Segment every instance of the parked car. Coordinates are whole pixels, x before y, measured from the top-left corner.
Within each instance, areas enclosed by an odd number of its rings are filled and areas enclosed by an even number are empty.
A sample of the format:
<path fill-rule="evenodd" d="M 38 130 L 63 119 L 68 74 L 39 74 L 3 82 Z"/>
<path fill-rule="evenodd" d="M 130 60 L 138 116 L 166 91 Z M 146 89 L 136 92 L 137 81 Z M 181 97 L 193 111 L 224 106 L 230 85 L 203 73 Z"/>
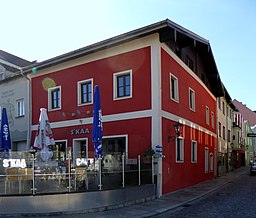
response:
<path fill-rule="evenodd" d="M 256 162 L 255 162 L 251 164 L 250 171 L 250 175 L 252 175 L 256 174 Z"/>

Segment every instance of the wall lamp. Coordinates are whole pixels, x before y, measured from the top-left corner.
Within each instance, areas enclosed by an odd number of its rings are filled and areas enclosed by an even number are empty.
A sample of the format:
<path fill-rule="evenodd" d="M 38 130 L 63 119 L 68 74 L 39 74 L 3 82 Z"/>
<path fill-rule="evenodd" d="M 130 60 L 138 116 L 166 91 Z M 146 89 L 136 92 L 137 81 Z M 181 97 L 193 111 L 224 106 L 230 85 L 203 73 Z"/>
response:
<path fill-rule="evenodd" d="M 174 140 L 175 138 L 180 136 L 181 134 L 182 136 L 183 124 L 178 122 L 173 125 L 175 133 L 175 136 L 168 136 L 168 143 Z"/>

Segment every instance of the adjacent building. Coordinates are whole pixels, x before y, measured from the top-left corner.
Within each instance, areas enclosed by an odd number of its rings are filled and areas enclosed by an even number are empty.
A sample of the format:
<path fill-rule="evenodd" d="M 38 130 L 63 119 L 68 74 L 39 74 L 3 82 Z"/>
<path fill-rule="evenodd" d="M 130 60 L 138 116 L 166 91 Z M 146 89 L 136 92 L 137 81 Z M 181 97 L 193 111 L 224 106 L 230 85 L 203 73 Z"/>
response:
<path fill-rule="evenodd" d="M 0 100 L 0 108 L 6 108 L 8 117 L 9 125 L 11 133 L 12 149 L 13 151 L 17 151 L 28 150 L 30 146 L 30 124 L 30 98 L 30 81 L 23 74 L 22 68 L 23 68 L 33 63 L 28 61 L 4 51 L 0 50 L 0 91 L 1 95 Z"/>

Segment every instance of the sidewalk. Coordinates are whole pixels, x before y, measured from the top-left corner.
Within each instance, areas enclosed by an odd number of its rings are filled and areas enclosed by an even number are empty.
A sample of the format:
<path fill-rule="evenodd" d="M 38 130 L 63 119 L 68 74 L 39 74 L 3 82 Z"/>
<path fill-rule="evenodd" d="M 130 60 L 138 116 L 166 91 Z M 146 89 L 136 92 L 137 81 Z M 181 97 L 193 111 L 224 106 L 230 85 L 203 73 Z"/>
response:
<path fill-rule="evenodd" d="M 239 178 L 243 174 L 249 174 L 249 167 L 247 166 L 235 170 L 215 179 L 209 180 L 181 190 L 162 196 L 161 198 L 139 204 L 137 204 L 121 208 L 99 212 L 96 212 L 84 214 L 77 214 L 72 216 L 79 217 L 134 217 L 149 217 L 160 214 L 164 212 L 168 211 L 189 203 L 190 202 L 200 198 L 216 190 L 226 184 Z"/>
<path fill-rule="evenodd" d="M 144 202 L 130 205 L 125 207 L 121 206 L 116 206 L 94 210 L 83 212 L 61 213 L 39 214 L 9 215 L 5 215 L 0 213 L 0 217 L 47 217 L 51 216 L 52 217 L 65 218 L 69 217 L 82 218 L 88 218 L 92 217 L 94 218 L 123 217 L 121 218 L 128 217 L 136 218 L 147 217 L 153 217 L 160 214 L 187 204 L 204 196 L 220 188 L 226 184 L 237 179 L 244 174 L 249 174 L 249 166 L 245 166 L 235 170 L 215 179 L 209 180 L 195 185 L 190 187 L 167 194 L 158 199 L 151 200 Z"/>

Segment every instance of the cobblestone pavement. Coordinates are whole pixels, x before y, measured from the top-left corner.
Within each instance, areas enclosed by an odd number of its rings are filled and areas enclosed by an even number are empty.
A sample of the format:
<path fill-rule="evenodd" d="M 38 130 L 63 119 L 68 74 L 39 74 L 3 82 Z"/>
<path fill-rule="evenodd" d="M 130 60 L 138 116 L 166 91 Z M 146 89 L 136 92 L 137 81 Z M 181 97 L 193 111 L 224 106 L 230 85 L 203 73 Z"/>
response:
<path fill-rule="evenodd" d="M 112 209 L 113 210 L 105 210 L 104 208 L 98 212 L 84 213 L 60 214 L 62 213 L 54 214 L 50 214 L 40 215 L 40 217 L 54 217 L 65 218 L 70 217 L 83 218 L 83 217 L 87 218 L 94 217 L 92 218 L 111 217 L 134 217 L 132 218 L 141 217 L 154 217 L 160 214 L 168 211 L 173 210 L 189 203 L 197 200 L 203 197 L 224 186 L 224 185 L 240 178 L 242 175 L 249 174 L 249 167 L 242 167 L 215 179 L 209 180 L 187 188 L 174 192 L 168 194 L 161 197 L 161 198 L 146 202 L 125 207 Z M 22 216 L 25 217 L 31 217 L 27 214 Z M 6 215 L 2 216 L 0 214 L 0 217 L 6 217 Z M 21 217 L 20 215 L 16 215 L 15 217 Z M 32 216 L 35 217 L 35 214 Z M 13 217 L 15 216 L 8 216 Z"/>
<path fill-rule="evenodd" d="M 204 197 L 181 206 L 173 210 L 170 210 L 164 213 L 154 216 L 154 218 L 206 218 L 204 217 L 211 218 L 226 218 L 255 218 L 256 214 L 255 210 L 256 206 L 255 196 L 256 192 L 256 176 L 250 176 L 249 173 L 241 175 L 236 181 L 231 181 L 216 191 L 209 194 Z"/>

